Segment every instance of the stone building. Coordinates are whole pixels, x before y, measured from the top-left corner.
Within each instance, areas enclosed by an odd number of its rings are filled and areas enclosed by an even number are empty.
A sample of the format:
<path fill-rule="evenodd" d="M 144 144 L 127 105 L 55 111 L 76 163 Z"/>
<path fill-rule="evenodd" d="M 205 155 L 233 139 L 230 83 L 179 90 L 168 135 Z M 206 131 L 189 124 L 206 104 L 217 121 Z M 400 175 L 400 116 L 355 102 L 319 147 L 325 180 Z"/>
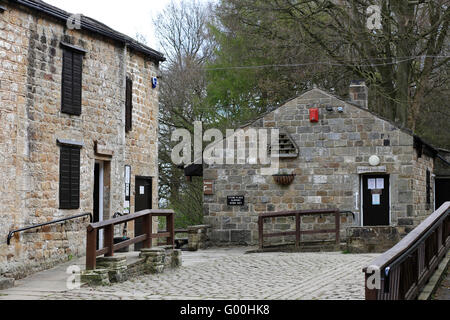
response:
<path fill-rule="evenodd" d="M 115 212 L 132 212 L 157 206 L 158 167 L 157 162 L 158 94 L 157 79 L 160 62 L 165 61 L 162 54 L 86 16 L 77 17 L 39 0 L 0 1 L 0 171 L 1 175 L 0 198 L 0 274 L 17 278 L 85 253 L 87 218 L 74 219 L 63 223 L 14 234 L 9 245 L 5 242 L 10 231 L 77 215 L 83 213 L 93 213 L 95 221 L 110 219 Z M 128 236 L 140 231 L 138 226 L 128 224 Z"/>
<path fill-rule="evenodd" d="M 256 244 L 258 240 L 258 215 L 267 212 L 336 208 L 342 211 L 350 211 L 355 214 L 341 215 L 341 239 L 359 237 L 361 233 L 375 235 L 369 240 L 376 242 L 388 237 L 389 246 L 434 211 L 433 174 L 437 150 L 418 137 L 369 111 L 367 102 L 368 90 L 364 82 L 353 82 L 350 88 L 351 101 L 346 101 L 322 90 L 315 88 L 292 100 L 242 128 L 246 133 L 251 128 L 278 128 L 280 132 L 280 174 L 295 175 L 293 182 L 288 186 L 277 184 L 274 176 L 261 174 L 262 164 L 215 164 L 191 165 L 184 168 L 187 176 L 202 175 L 205 184 L 204 207 L 204 223 L 212 226 L 211 239 L 215 244 Z M 305 230 L 334 229 L 334 216 L 303 216 L 301 229 Z M 280 218 L 266 222 L 265 230 L 276 232 L 295 230 L 294 219 Z M 326 240 L 335 235 L 320 234 L 316 235 L 302 235 L 302 241 Z M 284 243 L 293 240 L 288 238 L 280 238 L 272 241 Z"/>

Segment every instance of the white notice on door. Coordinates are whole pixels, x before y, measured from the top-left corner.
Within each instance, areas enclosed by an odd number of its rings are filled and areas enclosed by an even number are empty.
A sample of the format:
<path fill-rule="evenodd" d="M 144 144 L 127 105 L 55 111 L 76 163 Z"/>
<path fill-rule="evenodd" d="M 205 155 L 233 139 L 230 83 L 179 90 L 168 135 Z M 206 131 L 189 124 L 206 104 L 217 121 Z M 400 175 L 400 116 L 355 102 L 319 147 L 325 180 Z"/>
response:
<path fill-rule="evenodd" d="M 144 195 L 145 193 L 145 187 L 144 186 L 140 186 L 140 195 Z"/>
<path fill-rule="evenodd" d="M 369 190 L 373 190 L 376 189 L 376 179 L 368 179 L 368 188 Z"/>
<path fill-rule="evenodd" d="M 380 202 L 380 194 L 373 194 L 372 197 L 372 205 L 378 205 L 382 204 Z"/>
<path fill-rule="evenodd" d="M 376 189 L 383 190 L 384 188 L 384 178 L 380 178 L 376 179 Z"/>

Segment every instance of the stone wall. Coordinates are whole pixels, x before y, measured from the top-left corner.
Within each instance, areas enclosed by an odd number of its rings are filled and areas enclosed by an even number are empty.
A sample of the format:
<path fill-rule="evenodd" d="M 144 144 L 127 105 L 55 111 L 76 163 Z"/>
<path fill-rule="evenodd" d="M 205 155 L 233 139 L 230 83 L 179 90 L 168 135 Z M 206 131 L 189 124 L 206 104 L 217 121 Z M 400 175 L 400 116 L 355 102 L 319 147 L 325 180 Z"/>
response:
<path fill-rule="evenodd" d="M 251 128 L 277 128 L 289 134 L 299 149 L 299 157 L 294 159 L 280 159 L 280 168 L 296 175 L 292 184 L 288 186 L 281 186 L 274 183 L 273 177 L 260 174 L 260 165 L 204 165 L 204 180 L 214 180 L 214 195 L 204 195 L 204 223 L 212 225 L 211 240 L 216 243 L 237 243 L 256 244 L 258 237 L 257 221 L 259 213 L 295 210 L 337 208 L 342 211 L 349 210 L 357 213 L 354 221 L 351 215 L 342 217 L 342 239 L 346 238 L 345 227 L 361 225 L 360 209 L 361 205 L 360 183 L 361 175 L 361 168 L 378 169 L 384 174 L 390 175 L 391 194 L 391 226 L 401 224 L 409 209 L 415 216 L 417 208 L 411 207 L 414 187 L 415 171 L 413 137 L 367 110 L 345 102 L 319 89 L 314 89 L 280 107 L 251 124 Z M 302 228 L 308 230 L 327 229 L 335 225 L 332 217 L 318 216 L 320 217 L 303 217 Z M 275 231 L 294 230 L 293 219 L 283 218 L 269 221 L 265 229 Z M 245 195 L 245 206 L 227 206 L 227 196 Z M 309 110 L 312 106 L 319 109 L 320 119 L 318 123 L 310 123 L 309 118 Z M 333 239 L 333 234 L 316 236 L 303 236 L 303 241 Z M 369 158 L 375 154 L 382 160 L 378 168 L 370 168 Z M 326 111 L 327 106 L 333 107 L 333 112 Z M 342 113 L 337 111 L 338 106 L 344 108 Z M 291 239 L 273 239 L 282 242 Z"/>
<path fill-rule="evenodd" d="M 123 46 L 109 39 L 83 31 L 67 29 L 63 23 L 36 12 L 6 4 L 7 10 L 0 15 L 0 171 L 2 175 L 0 210 L 0 235 L 5 239 L 10 230 L 93 211 L 94 168 L 96 159 L 105 161 L 105 175 L 111 179 L 105 182 L 104 219 L 110 218 L 115 211 L 124 212 L 124 165 L 132 165 L 133 184 L 135 174 L 155 177 L 157 182 L 157 153 L 156 144 L 157 112 L 157 90 L 152 89 L 150 77 L 157 74 L 158 63 L 149 60 L 142 55 L 127 51 Z M 14 237 L 10 246 L 0 241 L 0 274 L 7 274 L 18 278 L 76 256 L 84 255 L 86 238 L 85 229 L 89 220 L 83 219 L 19 234 Z M 81 149 L 80 208 L 76 210 L 59 210 L 59 162 L 60 148 L 56 142 L 58 138 L 83 142 L 85 146 Z M 84 48 L 87 52 L 83 60 L 82 116 L 72 116 L 61 112 L 61 94 L 62 52 L 61 41 Z M 130 75 L 137 80 L 133 94 L 134 104 L 134 130 L 129 136 L 125 136 L 125 75 Z M 95 144 L 98 140 L 114 152 L 113 157 L 101 156 L 95 153 Z M 154 203 L 158 202 L 156 186 L 153 192 Z"/>
<path fill-rule="evenodd" d="M 397 227 L 385 226 L 378 227 L 351 227 L 347 228 L 346 247 L 346 251 L 349 253 L 383 253 L 391 248 L 400 241 L 401 235 Z"/>

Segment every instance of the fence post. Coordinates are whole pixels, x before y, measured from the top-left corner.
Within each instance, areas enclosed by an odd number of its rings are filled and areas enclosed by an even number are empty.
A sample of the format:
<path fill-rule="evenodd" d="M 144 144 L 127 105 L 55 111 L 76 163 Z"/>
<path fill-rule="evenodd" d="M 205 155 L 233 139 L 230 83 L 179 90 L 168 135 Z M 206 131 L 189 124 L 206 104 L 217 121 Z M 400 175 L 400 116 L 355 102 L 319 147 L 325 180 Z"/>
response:
<path fill-rule="evenodd" d="M 86 270 L 94 270 L 96 267 L 96 256 L 97 234 L 97 229 L 94 229 L 90 227 L 88 227 L 87 232 L 87 238 L 86 259 Z"/>
<path fill-rule="evenodd" d="M 340 245 L 340 211 L 336 211 L 335 215 L 336 233 L 336 244 L 339 245 Z"/>
<path fill-rule="evenodd" d="M 301 235 L 300 230 L 301 232 L 301 225 L 300 214 L 298 213 L 296 213 L 296 218 L 295 216 L 296 222 L 296 240 L 295 245 L 296 249 L 299 249 L 300 245 Z"/>
<path fill-rule="evenodd" d="M 259 216 L 258 219 L 258 223 L 259 241 L 259 249 L 263 249 L 263 226 L 264 222 L 263 217 Z"/>
<path fill-rule="evenodd" d="M 148 214 L 150 215 L 146 215 L 143 219 L 143 233 L 147 235 L 147 237 L 145 241 L 143 243 L 143 248 L 151 248 L 152 246 L 152 222 L 153 224 L 152 214 Z"/>
<path fill-rule="evenodd" d="M 104 246 L 104 247 L 108 248 L 108 252 L 105 255 L 105 257 L 110 257 L 114 256 L 114 225 L 109 225 L 105 227 Z"/>
<path fill-rule="evenodd" d="M 367 285 L 368 283 L 368 279 L 370 275 L 365 271 L 364 270 L 365 274 L 365 300 L 377 300 L 377 289 L 369 289 Z"/>
<path fill-rule="evenodd" d="M 170 237 L 167 238 L 167 245 L 171 245 L 173 246 L 175 245 L 174 240 L 174 214 L 172 213 L 168 215 L 166 219 L 167 219 L 167 232 L 171 233 L 170 234 Z"/>

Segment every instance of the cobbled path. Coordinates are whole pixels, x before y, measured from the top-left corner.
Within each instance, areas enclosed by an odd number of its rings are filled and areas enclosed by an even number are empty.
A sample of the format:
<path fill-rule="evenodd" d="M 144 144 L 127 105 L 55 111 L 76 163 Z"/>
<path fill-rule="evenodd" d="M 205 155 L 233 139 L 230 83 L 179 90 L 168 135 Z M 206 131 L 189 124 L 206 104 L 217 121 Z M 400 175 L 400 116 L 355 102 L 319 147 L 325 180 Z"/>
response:
<path fill-rule="evenodd" d="M 207 299 L 222 300 L 236 299 L 241 300 L 324 300 L 328 299 L 343 300 L 351 300 L 364 299 L 364 275 L 361 270 L 378 255 L 372 254 L 312 253 L 275 253 L 243 254 L 243 252 L 235 251 L 228 253 L 220 249 L 197 253 L 199 259 L 195 259 L 195 253 L 183 252 L 185 262 L 183 267 L 160 274 L 143 276 L 126 282 L 106 287 L 89 288 L 83 287 L 77 290 L 63 292 L 50 295 L 45 299 L 110 300 L 136 300 L 156 299 L 161 300 L 203 300 Z"/>

